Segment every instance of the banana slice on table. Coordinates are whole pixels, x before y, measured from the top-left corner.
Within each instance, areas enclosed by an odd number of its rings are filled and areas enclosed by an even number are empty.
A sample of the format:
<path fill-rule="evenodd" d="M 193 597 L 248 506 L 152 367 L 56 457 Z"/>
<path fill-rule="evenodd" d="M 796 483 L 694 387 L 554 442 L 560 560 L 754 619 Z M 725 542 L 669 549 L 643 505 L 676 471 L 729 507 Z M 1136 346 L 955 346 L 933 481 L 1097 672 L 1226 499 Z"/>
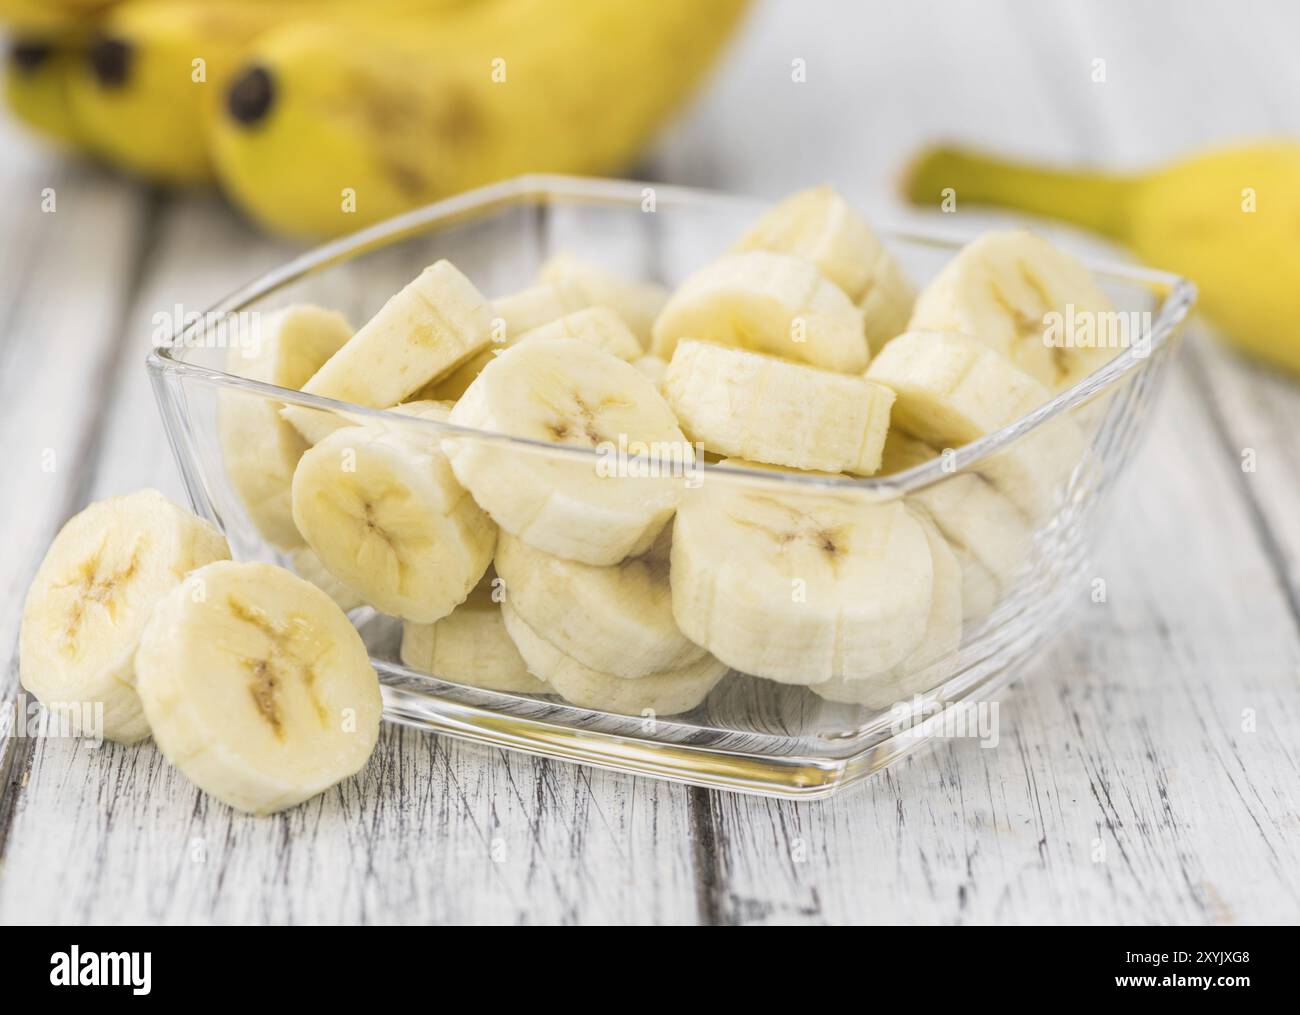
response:
<path fill-rule="evenodd" d="M 801 469 L 869 475 L 878 470 L 895 394 L 890 389 L 858 377 L 836 373 L 758 353 L 692 340 L 682 340 L 676 347 L 662 388 L 685 433 L 711 451 L 755 461 Z"/>
<path fill-rule="evenodd" d="M 691 275 L 674 293 L 654 323 L 652 353 L 670 360 L 680 339 L 691 338 L 763 352 L 845 373 L 861 373 L 867 366 L 869 350 L 863 329 L 862 313 L 836 285 L 828 280 L 811 262 L 789 255 L 756 251 L 725 256 Z"/>
<path fill-rule="evenodd" d="M 279 415 L 282 405 L 259 394 L 221 391 L 218 402 L 218 434 L 226 471 L 250 518 L 265 540 L 284 548 L 300 547 L 303 540 L 293 523 L 290 491 L 294 468 L 308 445 L 299 432 Z M 297 390 L 352 337 L 353 331 L 341 314 L 308 304 L 290 306 L 259 319 L 252 350 L 231 346 L 227 358 L 227 370 L 235 375 Z"/>
<path fill-rule="evenodd" d="M 707 654 L 678 670 L 628 679 L 596 671 L 567 656 L 535 631 L 516 614 L 507 599 L 501 607 L 506 628 L 532 673 L 543 680 L 567 701 L 580 707 L 629 715 L 672 715 L 690 711 L 701 703 L 728 672 L 728 667 Z"/>
<path fill-rule="evenodd" d="M 921 642 L 931 609 L 933 565 L 923 525 L 899 501 L 875 502 L 858 495 L 707 475 L 702 485 L 685 493 L 674 521 L 670 576 L 674 618 L 685 635 L 734 669 L 785 683 L 810 686 L 833 678 L 860 679 L 900 663 Z M 725 464 L 752 467 L 729 459 Z"/>
<path fill-rule="evenodd" d="M 448 261 L 441 260 L 430 266 L 394 296 L 301 387 L 303 392 L 374 408 L 394 406 L 489 345 L 492 334 L 492 314 L 487 302 L 470 281 Z M 321 438 L 320 426 L 339 426 L 339 421 L 329 413 L 300 406 L 287 406 L 281 414 L 313 444 Z"/>
<path fill-rule="evenodd" d="M 471 436 L 446 436 L 442 443 L 457 477 L 503 530 L 550 554 L 598 565 L 608 565 L 648 550 L 676 508 L 686 471 L 694 468 L 694 455 L 669 408 L 651 382 L 633 366 L 580 340 L 539 338 L 507 349 L 487 366 L 451 411 L 450 421 L 457 425 L 595 452 L 579 455 Z"/>
<path fill-rule="evenodd" d="M 972 585 L 992 586 L 992 598 L 997 599 L 1001 589 L 1014 580 L 1029 551 L 1032 534 L 1025 516 L 1005 497 L 980 475 L 968 472 L 947 475 L 910 495 L 909 499 L 923 508 L 949 543 L 964 558 L 963 567 L 980 569 L 971 579 Z M 941 452 L 895 429 L 885 442 L 882 474 L 901 472 L 937 457 Z M 972 609 L 988 606 L 989 592 L 972 588 Z"/>
<path fill-rule="evenodd" d="M 135 654 L 142 632 L 157 603 L 194 569 L 231 555 L 224 537 L 210 524 L 179 508 L 153 489 L 146 489 L 94 503 L 68 521 L 54 539 L 27 592 L 19 640 L 21 684 L 53 713 L 84 718 L 83 707 L 103 703 L 103 736 L 125 744 L 148 737 L 150 730 L 136 688 Z"/>
<path fill-rule="evenodd" d="M 959 562 L 949 545 L 933 523 L 927 520 L 922 522 L 933 563 L 933 587 L 929 617 L 922 639 L 906 658 L 890 668 L 860 679 L 835 678 L 811 687 L 812 692 L 828 700 L 883 709 L 935 688 L 950 676 L 957 666 L 963 626 L 963 578 Z"/>
<path fill-rule="evenodd" d="M 907 332 L 888 343 L 869 367 L 866 377 L 893 390 L 897 397 L 892 410 L 893 425 L 934 447 L 959 447 L 1012 423 L 1044 402 L 1050 395 L 1042 385 L 978 339 L 958 333 Z M 1057 418 L 1018 438 L 1008 447 L 979 465 L 979 472 L 1032 520 L 1052 511 L 1064 482 L 1084 451 L 1082 435 L 1071 419 Z"/>
<path fill-rule="evenodd" d="M 886 249 L 863 216 L 832 188 L 824 185 L 793 193 L 772 207 L 733 246 L 734 253 L 759 250 L 792 255 L 811 262 L 864 312 L 864 334 L 873 352 L 905 329 L 916 294 L 896 258 Z"/>
<path fill-rule="evenodd" d="M 653 323 L 668 299 L 668 290 L 658 284 L 628 278 L 568 253 L 559 253 L 548 259 L 539 270 L 538 279 L 557 288 L 572 310 L 590 306 L 603 306 L 615 312 L 628 326 L 644 346 L 649 343 Z"/>
<path fill-rule="evenodd" d="M 293 478 L 293 508 L 295 523 L 320 561 L 336 578 L 381 612 L 421 623 L 433 623 L 463 602 L 486 571 L 496 544 L 496 527 L 458 483 L 434 434 L 426 435 L 411 428 L 348 427 L 331 434 L 303 455 Z"/>
<path fill-rule="evenodd" d="M 493 319 L 490 344 L 473 355 L 454 369 L 428 384 L 412 397 L 420 399 L 457 401 L 486 364 L 501 350 L 512 344 L 522 335 L 568 314 L 583 309 L 586 304 L 572 305 L 557 287 L 548 283 L 540 283 L 491 302 Z"/>
<path fill-rule="evenodd" d="M 1114 307 L 1083 264 L 1039 236 L 1023 230 L 989 232 L 964 247 L 924 289 L 918 297 L 907 329 L 913 331 L 953 331 L 975 336 L 1008 357 L 1054 393 L 1074 385 L 1113 357 L 1117 349 L 1109 347 L 1107 322 Z"/>
<path fill-rule="evenodd" d="M 495 564 L 511 608 L 532 628 L 564 654 L 595 670 L 628 680 L 680 668 L 701 659 L 707 652 L 683 636 L 673 617 L 668 576 L 671 529 L 667 527 L 647 553 L 607 566 L 595 566 L 549 555 L 504 532 L 498 542 Z"/>
<path fill-rule="evenodd" d="M 136 658 L 140 695 L 158 747 L 171 763 L 204 791 L 238 809 L 261 815 L 291 807 L 320 793 L 363 768 L 377 743 L 382 707 L 378 678 L 360 636 L 337 605 L 323 591 L 285 570 L 268 564 L 220 562 L 199 569 L 162 599 L 144 631 Z"/>
<path fill-rule="evenodd" d="M 446 680 L 497 691 L 516 693 L 548 693 L 549 686 L 531 674 L 505 627 L 500 606 L 493 598 L 493 576 L 490 570 L 468 598 L 450 614 L 431 625 L 404 621 L 400 653 L 402 663 L 412 668 L 438 676 Z"/>
<path fill-rule="evenodd" d="M 519 342 L 541 339 L 554 339 L 571 338 L 584 341 L 630 363 L 643 356 L 643 350 L 639 341 L 629 328 L 615 312 L 603 306 L 591 307 L 566 315 L 538 328 L 530 330 L 519 338 Z"/>

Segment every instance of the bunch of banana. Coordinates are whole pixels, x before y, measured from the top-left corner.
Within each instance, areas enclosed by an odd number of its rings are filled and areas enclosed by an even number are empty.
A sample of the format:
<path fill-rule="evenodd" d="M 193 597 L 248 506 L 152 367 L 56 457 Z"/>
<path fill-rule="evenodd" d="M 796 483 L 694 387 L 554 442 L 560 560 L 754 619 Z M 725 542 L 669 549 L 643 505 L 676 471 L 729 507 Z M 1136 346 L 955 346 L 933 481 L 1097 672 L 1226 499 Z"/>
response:
<path fill-rule="evenodd" d="M 1300 317 L 1300 249 L 1295 226 L 1300 219 L 1300 144 L 1279 142 L 1210 152 L 1145 174 L 1121 176 L 1089 171 L 1051 169 L 955 148 L 939 148 L 923 153 L 908 172 L 906 195 L 921 206 L 939 201 L 945 187 L 954 189 L 959 202 L 992 204 L 1065 220 L 1126 244 L 1147 263 L 1188 276 L 1200 288 L 1200 305 L 1226 338 L 1247 353 L 1300 374 L 1300 333 L 1294 324 Z"/>
<path fill-rule="evenodd" d="M 526 171 L 608 172 L 624 166 L 697 84 L 738 20 L 747 0 L 663 0 L 650 6 L 593 0 L 315 0 L 85 0 L 49 10 L 31 0 L 1 0 L 0 18 L 10 19 L 22 35 L 9 69 L 11 104 L 22 119 L 148 179 L 177 184 L 216 182 L 261 224 L 296 235 L 334 236 L 468 187 Z M 34 75 L 34 47 L 69 55 Z M 635 330 L 648 324 L 651 311 L 626 323 Z M 664 53 L 672 56 L 673 74 L 662 73 Z"/>

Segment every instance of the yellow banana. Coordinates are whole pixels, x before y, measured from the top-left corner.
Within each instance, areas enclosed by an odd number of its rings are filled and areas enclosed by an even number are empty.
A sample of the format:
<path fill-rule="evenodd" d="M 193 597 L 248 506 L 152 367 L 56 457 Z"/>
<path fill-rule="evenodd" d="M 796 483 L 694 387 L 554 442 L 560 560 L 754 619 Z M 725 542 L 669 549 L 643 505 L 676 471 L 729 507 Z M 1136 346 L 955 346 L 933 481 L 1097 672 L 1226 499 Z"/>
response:
<path fill-rule="evenodd" d="M 73 110 L 93 150 L 118 166 L 165 183 L 200 183 L 212 178 L 212 166 L 204 127 L 208 105 L 217 103 L 249 42 L 262 32 L 297 19 L 360 17 L 361 13 L 349 0 L 132 0 L 111 10 L 71 82 Z M 438 11 L 461 0 L 379 0 L 366 5 L 365 11 L 412 13 Z"/>
<path fill-rule="evenodd" d="M 1199 286 L 1201 307 L 1229 341 L 1255 356 L 1300 374 L 1300 198 L 1300 143 L 1279 142 L 1214 151 L 1144 174 L 1125 176 L 1044 168 L 954 148 L 937 148 L 925 153 L 911 166 L 905 185 L 908 197 L 917 204 L 937 203 L 945 188 L 953 188 L 958 202 L 998 205 L 1062 219 L 1123 242 L 1148 263 L 1186 276 Z"/>
<path fill-rule="evenodd" d="M 304 236 L 339 234 L 462 189 L 525 171 L 606 172 L 622 167 L 700 79 L 746 6 L 746 0 L 658 0 L 653 4 L 591 0 L 499 0 L 438 24 L 350 26 L 302 23 L 270 32 L 256 41 L 211 124 L 213 151 L 223 187 L 256 219 L 279 230 Z"/>
<path fill-rule="evenodd" d="M 23 34 L 11 40 L 4 75 L 4 87 L 6 103 L 13 114 L 28 126 L 47 138 L 68 145 L 77 145 L 81 140 L 69 103 L 67 87 L 74 66 L 81 56 L 81 42 L 70 36 L 54 36 Z"/>
<path fill-rule="evenodd" d="M 56 32 L 73 29 L 84 23 L 88 16 L 97 14 L 113 4 L 117 0 L 0 0 L 0 22 L 24 32 Z"/>

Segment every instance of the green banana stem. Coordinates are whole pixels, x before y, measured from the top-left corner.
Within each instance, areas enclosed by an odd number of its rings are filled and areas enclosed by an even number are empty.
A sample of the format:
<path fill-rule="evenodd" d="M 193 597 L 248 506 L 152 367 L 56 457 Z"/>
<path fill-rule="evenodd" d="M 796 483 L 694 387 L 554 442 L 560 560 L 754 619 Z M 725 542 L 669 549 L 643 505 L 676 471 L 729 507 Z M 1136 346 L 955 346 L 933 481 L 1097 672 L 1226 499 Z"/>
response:
<path fill-rule="evenodd" d="M 1061 170 L 1015 162 L 961 148 L 937 147 L 924 151 L 907 170 L 903 185 L 906 197 L 917 206 L 939 204 L 950 187 L 958 203 L 966 202 L 1010 208 L 1070 222 L 1118 240 L 1124 240 L 1128 232 L 1128 201 L 1137 179 L 1092 172 Z"/>

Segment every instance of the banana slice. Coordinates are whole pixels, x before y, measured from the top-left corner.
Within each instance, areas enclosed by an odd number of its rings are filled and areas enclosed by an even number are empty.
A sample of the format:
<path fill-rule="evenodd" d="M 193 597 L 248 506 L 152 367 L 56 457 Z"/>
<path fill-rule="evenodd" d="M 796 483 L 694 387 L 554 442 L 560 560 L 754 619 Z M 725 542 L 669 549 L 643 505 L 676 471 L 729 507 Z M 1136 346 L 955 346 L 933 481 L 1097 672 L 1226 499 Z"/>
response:
<path fill-rule="evenodd" d="M 382 709 L 379 682 L 361 638 L 337 605 L 323 591 L 283 569 L 268 564 L 220 562 L 199 569 L 162 599 L 143 633 L 136 659 L 140 695 L 159 750 L 188 778 L 207 793 L 240 810 L 262 815 L 291 807 L 318 794 L 362 769 L 376 745 Z"/>
<path fill-rule="evenodd" d="M 532 673 L 543 680 L 567 701 L 580 707 L 629 715 L 672 715 L 690 711 L 699 705 L 728 672 L 726 665 L 707 655 L 678 670 L 631 679 L 622 678 L 594 670 L 563 654 L 528 625 L 514 612 L 508 600 L 500 606 L 506 628 Z"/>
<path fill-rule="evenodd" d="M 764 352 L 840 372 L 861 374 L 870 356 L 860 310 L 810 262 L 788 255 L 757 251 L 725 256 L 693 274 L 674 293 L 654 323 L 652 353 L 670 360 L 680 339 L 691 338 Z"/>
<path fill-rule="evenodd" d="M 668 291 L 660 285 L 626 278 L 600 266 L 567 253 L 560 253 L 551 257 L 539 270 L 539 281 L 555 285 L 572 310 L 593 306 L 603 306 L 615 312 L 635 334 L 643 346 L 649 343 L 653 323 L 668 299 Z"/>
<path fill-rule="evenodd" d="M 935 447 L 958 447 L 1014 422 L 1050 397 L 1043 386 L 979 340 L 959 333 L 909 332 L 889 342 L 867 370 L 867 378 L 890 388 L 898 395 L 891 414 L 894 426 Z M 1003 451 L 981 463 L 979 471 L 1032 520 L 1052 511 L 1065 480 L 1083 453 L 1083 439 L 1076 425 L 1062 416 L 1022 436 Z"/>
<path fill-rule="evenodd" d="M 660 357 L 653 355 L 644 355 L 632 361 L 632 365 L 653 381 L 659 391 L 663 394 L 663 381 L 667 373 L 668 363 Z"/>
<path fill-rule="evenodd" d="M 629 328 L 614 311 L 602 306 L 584 309 L 564 316 L 522 335 L 518 341 L 571 338 L 586 342 L 628 362 L 632 362 L 643 355 L 641 344 Z"/>
<path fill-rule="evenodd" d="M 814 264 L 827 278 L 841 288 L 864 312 L 864 333 L 873 352 L 905 329 L 916 293 L 894 256 L 885 248 L 863 216 L 831 187 L 824 185 L 794 193 L 771 207 L 733 247 L 733 253 L 760 250 L 796 256 Z"/>
<path fill-rule="evenodd" d="M 218 403 L 218 434 L 226 471 L 252 522 L 267 541 L 284 548 L 300 547 L 303 540 L 293 523 L 290 490 L 293 472 L 308 444 L 297 430 L 280 417 L 281 404 L 260 395 L 221 391 Z M 251 351 L 232 345 L 227 358 L 227 370 L 241 377 L 298 390 L 352 336 L 352 328 L 340 314 L 311 305 L 293 305 L 259 319 L 256 345 Z"/>
<path fill-rule="evenodd" d="M 563 653 L 590 668 L 617 677 L 629 679 L 681 668 L 703 657 L 706 651 L 684 637 L 673 619 L 668 575 L 671 529 L 666 527 L 651 549 L 643 555 L 628 558 L 615 565 L 600 567 L 549 555 L 504 532 L 499 540 L 495 563 L 513 611 Z"/>
<path fill-rule="evenodd" d="M 68 521 L 54 539 L 30 586 L 23 611 L 19 643 L 21 684 L 53 713 L 82 718 L 84 706 L 103 703 L 103 736 L 126 744 L 148 737 L 150 731 L 136 688 L 136 671 L 133 661 L 142 631 L 160 598 L 179 585 L 190 570 L 231 555 L 226 541 L 213 526 L 176 506 L 153 489 L 143 489 L 130 495 L 95 502 Z"/>
<path fill-rule="evenodd" d="M 496 528 L 456 480 L 436 439 L 409 428 L 349 427 L 334 432 L 301 457 L 293 482 L 293 510 L 295 523 L 325 568 L 379 611 L 421 623 L 431 623 L 447 615 L 467 597 L 487 569 L 495 546 Z"/>
<path fill-rule="evenodd" d="M 308 547 L 304 545 L 291 550 L 288 555 L 294 572 L 300 577 L 321 588 L 345 613 L 364 605 L 364 599 L 333 575 L 323 564 L 318 556 Z"/>
<path fill-rule="evenodd" d="M 798 489 L 787 483 L 777 484 L 710 475 L 700 487 L 686 491 L 674 522 L 670 577 L 674 618 L 686 636 L 735 669 L 784 683 L 809 685 L 835 678 L 858 679 L 896 665 L 916 647 L 924 634 L 931 608 L 933 565 L 923 525 L 897 501 L 878 503 L 857 495 Z"/>
<path fill-rule="evenodd" d="M 572 305 L 557 287 L 548 283 L 540 283 L 510 295 L 494 300 L 491 305 L 493 317 L 491 343 L 451 371 L 431 382 L 415 394 L 414 398 L 456 401 L 498 351 L 505 348 L 526 333 L 551 322 L 569 313 L 583 309 L 586 304 Z"/>
<path fill-rule="evenodd" d="M 468 598 L 450 614 L 432 625 L 404 621 L 400 655 L 403 665 L 455 682 L 508 693 L 549 693 L 548 685 L 531 674 L 504 625 L 501 608 L 493 599 L 492 574 L 490 570 Z"/>
<path fill-rule="evenodd" d="M 540 339 L 516 345 L 492 360 L 451 411 L 452 424 L 575 448 L 596 449 L 597 455 L 576 455 L 473 437 L 445 437 L 442 444 L 460 481 L 503 530 L 550 554 L 591 564 L 608 565 L 648 550 L 678 504 L 683 476 L 693 465 L 694 455 L 669 408 L 650 381 L 628 363 L 576 339 Z"/>
<path fill-rule="evenodd" d="M 953 331 L 975 336 L 1009 358 L 1054 393 L 1074 385 L 1111 358 L 1116 350 L 1097 343 L 1099 326 L 1115 308 L 1081 263 L 1041 237 L 1023 230 L 989 232 L 966 246 L 919 295 L 907 330 L 915 331 Z"/>
<path fill-rule="evenodd" d="M 693 340 L 679 341 L 664 381 L 664 393 L 685 433 L 708 450 L 749 460 L 801 469 L 870 475 L 879 469 L 894 394 L 890 389 L 858 377 L 839 374 L 757 353 Z"/>
<path fill-rule="evenodd" d="M 995 599 L 999 589 L 1011 583 L 1027 556 L 1032 536 L 1027 519 L 1011 502 L 976 473 L 950 474 L 911 495 L 909 499 L 922 507 L 954 549 L 966 552 L 992 580 Z M 883 472 L 899 472 L 937 457 L 940 452 L 896 430 L 890 433 L 885 445 Z M 987 601 L 987 593 L 975 593 L 980 602 Z"/>
<path fill-rule="evenodd" d="M 301 391 L 373 408 L 384 408 L 395 405 L 488 346 L 492 333 L 492 314 L 487 302 L 467 278 L 444 259 L 426 268 L 419 276 L 400 291 L 304 384 Z M 311 424 L 322 416 L 337 426 L 332 415 L 300 406 L 287 406 L 281 414 L 313 444 L 322 436 Z"/>
<path fill-rule="evenodd" d="M 925 520 L 923 527 L 933 562 L 933 588 L 930 611 L 923 639 L 904 660 L 882 672 L 854 680 L 838 677 L 811 687 L 814 693 L 828 700 L 883 709 L 935 688 L 950 676 L 957 666 L 962 634 L 963 610 L 962 594 L 963 576 L 957 558 L 934 524 Z"/>

